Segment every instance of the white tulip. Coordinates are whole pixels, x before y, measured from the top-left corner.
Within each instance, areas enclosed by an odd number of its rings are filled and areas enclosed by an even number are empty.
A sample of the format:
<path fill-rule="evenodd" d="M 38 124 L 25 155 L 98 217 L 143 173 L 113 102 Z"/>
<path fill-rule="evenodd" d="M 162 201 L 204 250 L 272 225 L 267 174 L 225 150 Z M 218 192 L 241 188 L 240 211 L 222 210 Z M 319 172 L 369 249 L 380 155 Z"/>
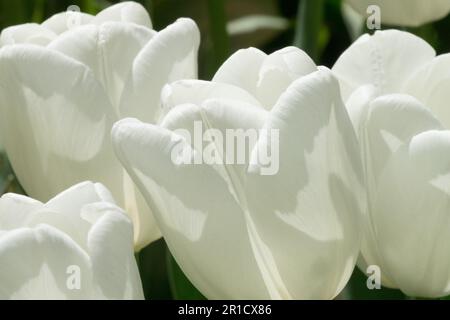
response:
<path fill-rule="evenodd" d="M 38 201 L 21 195 L 5 194 L 0 199 L 0 299 L 143 299 L 143 292 L 133 250 L 133 231 L 131 222 L 124 212 L 114 204 L 111 194 L 103 185 L 89 182 L 84 182 L 70 188 L 44 204 Z"/>
<path fill-rule="evenodd" d="M 110 131 L 113 123 L 122 118 L 131 116 L 150 122 L 157 122 L 160 110 L 160 92 L 165 83 L 182 78 L 197 78 L 197 52 L 199 44 L 199 30 L 191 19 L 180 19 L 160 32 L 152 31 L 149 15 L 142 6 L 133 2 L 119 4 L 104 10 L 95 17 L 83 15 L 79 25 L 68 29 L 69 13 L 64 13 L 54 16 L 41 25 L 27 24 L 8 28 L 2 32 L 1 41 L 4 46 L 0 52 L 0 112 L 0 135 L 14 170 L 27 193 L 34 198 L 45 201 L 52 195 L 80 181 L 87 180 L 99 181 L 108 187 L 118 202 L 130 215 L 134 224 L 135 245 L 137 250 L 160 237 L 160 233 L 144 200 L 114 156 L 110 141 Z"/>
<path fill-rule="evenodd" d="M 430 108 L 445 123 L 445 116 L 447 112 L 446 103 L 448 91 L 445 84 L 450 78 L 449 68 L 450 64 L 450 53 L 437 56 L 435 50 L 426 42 L 420 38 L 410 33 L 396 30 L 387 30 L 385 31 L 378 31 L 372 36 L 367 34 L 363 35 L 346 50 L 339 58 L 333 67 L 334 74 L 338 77 L 344 102 L 348 100 L 355 91 L 362 86 L 370 85 L 375 89 L 375 94 L 380 95 L 394 93 L 402 93 L 412 95 Z"/>
<path fill-rule="evenodd" d="M 256 49 L 241 50 L 227 60 L 211 82 L 201 81 L 178 81 L 166 87 L 163 93 L 163 104 L 168 113 L 159 126 L 143 123 L 134 119 L 125 119 L 115 124 L 112 135 L 117 155 L 142 192 L 153 211 L 167 243 L 176 260 L 193 284 L 209 299 L 330 299 L 335 297 L 345 285 L 351 274 L 359 251 L 361 203 L 362 197 L 362 174 L 356 138 L 339 94 L 338 84 L 328 69 L 317 69 L 308 56 L 297 48 L 287 48 L 268 56 Z M 197 165 L 176 164 L 170 157 L 174 147 L 182 145 L 184 152 L 195 149 L 173 130 L 183 128 L 191 132 L 193 121 L 200 121 L 207 128 L 216 128 L 222 133 L 229 129 L 254 129 L 279 130 L 279 172 L 273 175 L 261 175 L 262 167 L 255 160 L 258 151 L 268 146 L 268 137 L 262 134 L 253 146 L 245 164 Z M 219 144 L 211 144 L 219 150 Z"/>
<path fill-rule="evenodd" d="M 368 212 L 359 266 L 364 272 L 369 264 L 380 266 L 382 285 L 400 289 L 409 296 L 422 297 L 438 297 L 450 294 L 450 253 L 448 246 L 450 231 L 449 219 L 450 205 L 448 201 L 450 192 L 450 115 L 448 104 L 450 77 L 450 55 L 435 56 L 435 52 L 426 42 L 408 33 L 397 31 L 376 32 L 373 37 L 363 36 L 341 56 L 333 69 L 340 79 L 344 94 L 348 96 L 347 107 L 360 141 L 368 195 Z"/>
<path fill-rule="evenodd" d="M 345 0 L 354 10 L 364 17 L 370 14 L 367 12 L 369 7 L 375 5 L 380 8 L 381 22 L 385 24 L 400 26 L 416 27 L 428 23 L 444 18 L 450 11 L 450 0 L 429 0 L 425 1 L 421 0 Z"/>

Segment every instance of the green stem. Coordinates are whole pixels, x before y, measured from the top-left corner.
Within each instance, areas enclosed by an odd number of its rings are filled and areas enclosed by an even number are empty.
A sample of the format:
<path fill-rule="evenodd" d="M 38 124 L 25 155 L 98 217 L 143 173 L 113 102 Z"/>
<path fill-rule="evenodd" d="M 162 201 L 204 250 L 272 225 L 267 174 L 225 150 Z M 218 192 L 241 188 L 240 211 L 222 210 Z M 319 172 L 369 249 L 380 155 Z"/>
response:
<path fill-rule="evenodd" d="M 299 7 L 297 16 L 296 29 L 294 44 L 296 46 L 308 53 L 313 60 L 317 62 L 319 53 L 318 50 L 318 41 L 323 18 L 323 8 L 324 0 L 299 0 Z"/>
<path fill-rule="evenodd" d="M 226 20 L 225 5 L 224 0 L 208 0 L 209 20 L 211 31 L 211 37 L 213 45 L 213 49 L 215 61 L 215 70 L 227 59 L 230 52 L 229 38 L 226 27 L 227 19 Z"/>
<path fill-rule="evenodd" d="M 37 23 L 41 23 L 44 19 L 44 11 L 45 1 L 43 0 L 36 0 L 35 3 L 32 16 L 32 21 Z"/>

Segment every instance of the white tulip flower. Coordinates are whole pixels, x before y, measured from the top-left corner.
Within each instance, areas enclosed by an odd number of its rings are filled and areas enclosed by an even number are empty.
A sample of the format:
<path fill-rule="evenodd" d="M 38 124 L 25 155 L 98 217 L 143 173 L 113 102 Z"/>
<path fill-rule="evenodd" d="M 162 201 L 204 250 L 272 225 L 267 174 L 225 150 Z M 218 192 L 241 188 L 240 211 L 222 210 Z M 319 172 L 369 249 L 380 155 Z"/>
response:
<path fill-rule="evenodd" d="M 387 30 L 385 31 L 378 31 L 371 35 L 366 34 L 362 36 L 347 49 L 339 58 L 332 69 L 339 81 L 344 102 L 348 101 L 351 95 L 355 93 L 360 87 L 368 85 L 373 86 L 374 94 L 381 95 L 395 93 L 410 94 L 431 109 L 440 120 L 450 125 L 450 120 L 445 120 L 448 113 L 447 102 L 448 89 L 446 85 L 450 78 L 450 53 L 437 56 L 435 50 L 424 40 L 410 33 L 396 30 Z"/>
<path fill-rule="evenodd" d="M 340 79 L 344 95 L 349 96 L 347 108 L 360 141 L 368 196 L 368 212 L 359 266 L 365 272 L 368 265 L 375 265 L 380 268 L 382 284 L 388 287 L 398 288 L 409 296 L 433 298 L 450 295 L 450 253 L 448 246 L 450 231 L 449 219 L 450 205 L 450 114 L 448 106 L 448 97 L 450 85 L 450 54 L 435 57 L 435 52 L 426 42 L 408 33 L 397 31 L 383 31 L 371 36 L 363 36 L 340 57 L 333 69 Z"/>
<path fill-rule="evenodd" d="M 429 0 L 425 1 L 421 0 L 345 0 L 346 3 L 358 13 L 362 16 L 366 17 L 372 12 L 369 7 L 378 6 L 380 10 L 381 22 L 385 24 L 400 26 L 415 27 L 444 18 L 450 11 L 450 0 Z"/>
<path fill-rule="evenodd" d="M 21 195 L 5 194 L 0 199 L 0 299 L 143 299 L 143 292 L 133 250 L 133 228 L 131 222 L 125 213 L 115 205 L 110 193 L 102 184 L 85 182 L 72 187 L 45 203 Z"/>
<path fill-rule="evenodd" d="M 131 119 L 122 120 L 114 126 L 112 135 L 117 155 L 143 194 L 153 211 L 171 252 L 189 279 L 208 299 L 332 299 L 341 291 L 352 273 L 359 251 L 360 237 L 360 217 L 364 208 L 361 165 L 358 152 L 357 141 L 340 96 L 338 84 L 327 68 L 318 70 L 309 57 L 299 49 L 287 48 L 268 56 L 256 49 L 241 50 L 227 60 L 211 82 L 201 81 L 179 81 L 167 86 L 163 92 L 163 104 L 167 114 L 158 126 Z M 273 148 L 269 135 L 261 134 L 258 140 L 247 144 L 250 148 L 244 163 L 200 164 L 187 164 L 174 162 L 172 151 L 181 146 L 181 153 L 196 154 L 201 151 L 176 132 L 180 128 L 194 134 L 193 124 L 199 122 L 217 136 L 226 135 L 226 131 L 264 129 L 268 132 L 274 130 L 279 133 L 278 149 Z M 279 151 L 279 170 L 274 174 L 262 175 L 263 165 L 256 160 L 259 151 L 268 148 L 273 152 Z M 218 141 L 210 140 L 209 149 L 214 149 L 224 160 L 229 154 L 223 154 Z"/>
<path fill-rule="evenodd" d="M 153 32 L 149 15 L 142 6 L 134 2 L 124 2 L 106 9 L 94 17 L 86 14 L 79 15 L 78 24 L 70 25 L 73 13 L 62 13 L 51 18 L 41 25 L 27 24 L 7 28 L 1 33 L 0 68 L 0 134 L 6 151 L 20 182 L 29 195 L 42 201 L 72 185 L 84 180 L 93 180 L 101 182 L 109 188 L 121 207 L 131 216 L 134 226 L 135 245 L 137 250 L 160 237 L 160 233 L 144 200 L 114 156 L 110 141 L 110 131 L 114 122 L 122 118 L 131 116 L 150 122 L 157 122 L 160 111 L 160 92 L 164 84 L 178 79 L 197 78 L 197 52 L 199 44 L 199 30 L 191 19 L 180 19 L 160 32 Z"/>

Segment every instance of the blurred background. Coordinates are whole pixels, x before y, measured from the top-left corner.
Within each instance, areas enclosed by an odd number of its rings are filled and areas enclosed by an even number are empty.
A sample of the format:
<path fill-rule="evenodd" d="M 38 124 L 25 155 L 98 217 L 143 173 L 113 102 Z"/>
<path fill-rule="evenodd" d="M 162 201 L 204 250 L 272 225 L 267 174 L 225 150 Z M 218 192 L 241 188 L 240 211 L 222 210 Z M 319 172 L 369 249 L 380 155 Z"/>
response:
<path fill-rule="evenodd" d="M 313 0 L 150 0 L 135 1 L 142 4 L 150 13 L 155 30 L 160 30 L 180 17 L 189 17 L 195 20 L 201 31 L 202 40 L 199 55 L 199 79 L 210 80 L 217 69 L 228 56 L 240 48 L 256 47 L 268 53 L 290 45 L 297 45 L 306 51 L 318 65 L 332 66 L 339 56 L 360 34 L 371 31 L 367 30 L 364 23 L 354 25 L 343 12 L 343 3 L 339 0 L 314 0 L 314 3 L 321 3 L 320 12 L 315 12 L 320 18 L 309 15 L 303 16 L 300 8 Z M 140 266 L 146 296 L 155 299 L 202 299 L 201 294 L 190 284 L 167 251 L 164 242 L 160 240 L 143 250 L 137 258 Z M 95 14 L 107 7 L 121 1 L 92 0 L 0 0 L 0 29 L 13 25 L 30 22 L 40 23 L 54 14 L 64 11 L 71 5 L 78 5 L 83 12 Z M 352 279 L 338 299 L 405 299 L 401 291 L 388 289 L 374 290 L 367 290 L 365 274 L 355 269 Z M 444 19 L 415 28 L 400 28 L 420 36 L 430 43 L 438 53 L 450 52 L 450 39 L 447 32 L 450 28 L 450 16 Z M 5 154 L 0 152 L 0 194 L 7 192 L 24 193 L 16 179 L 9 165 Z M 302 25 L 306 24 L 317 23 L 313 33 L 303 33 Z"/>

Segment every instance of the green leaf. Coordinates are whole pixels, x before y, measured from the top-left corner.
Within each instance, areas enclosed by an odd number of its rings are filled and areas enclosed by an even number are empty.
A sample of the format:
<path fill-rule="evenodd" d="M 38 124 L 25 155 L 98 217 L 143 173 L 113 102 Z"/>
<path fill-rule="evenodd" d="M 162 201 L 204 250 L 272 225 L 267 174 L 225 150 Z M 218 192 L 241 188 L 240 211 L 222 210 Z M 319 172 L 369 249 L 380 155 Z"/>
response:
<path fill-rule="evenodd" d="M 319 41 L 324 12 L 324 0 L 301 0 L 299 4 L 296 27 L 295 39 L 294 40 L 294 45 L 305 51 L 315 62 L 318 62 L 319 54 Z"/>
<path fill-rule="evenodd" d="M 136 254 L 136 259 L 138 264 L 144 291 L 145 298 L 155 300 L 167 300 L 173 298 L 171 292 L 167 270 L 166 259 L 166 244 L 162 238 L 146 247 Z"/>
<path fill-rule="evenodd" d="M 167 250 L 167 262 L 169 277 L 170 285 L 174 299 L 179 300 L 207 300 L 194 286 L 188 279 L 184 274 L 171 254 L 169 250 Z"/>

